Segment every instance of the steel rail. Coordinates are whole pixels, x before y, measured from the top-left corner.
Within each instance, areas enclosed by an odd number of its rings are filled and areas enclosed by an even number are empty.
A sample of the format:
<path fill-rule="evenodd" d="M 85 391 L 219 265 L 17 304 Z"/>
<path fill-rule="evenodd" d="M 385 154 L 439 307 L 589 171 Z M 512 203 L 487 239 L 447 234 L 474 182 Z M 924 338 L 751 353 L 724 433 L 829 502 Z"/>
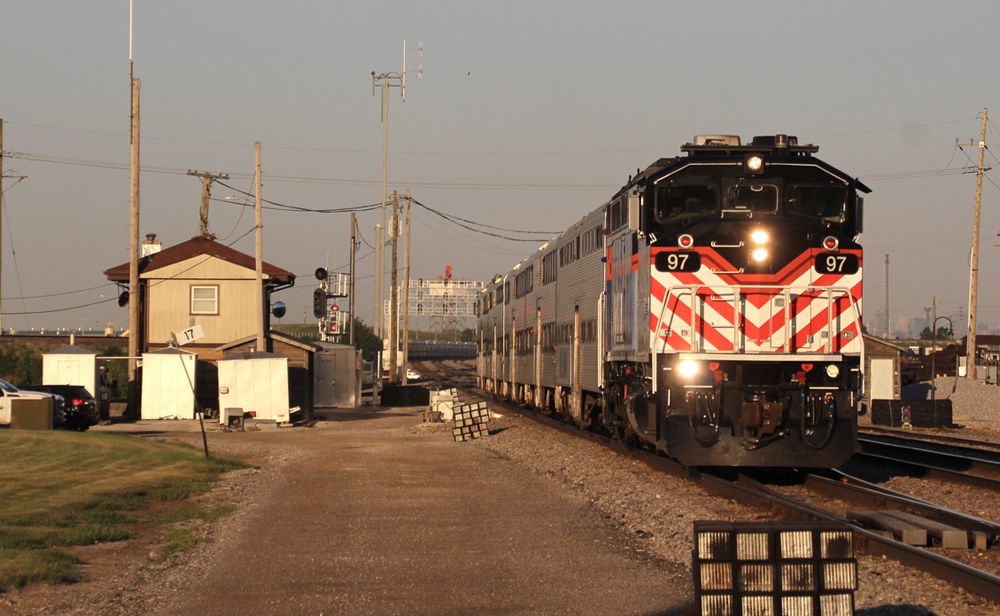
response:
<path fill-rule="evenodd" d="M 907 471 L 921 478 L 931 478 L 993 491 L 1000 492 L 1000 479 L 982 476 L 959 470 L 949 469 L 894 457 L 865 453 L 859 453 L 854 455 L 852 459 L 856 461 L 861 461 L 880 466 L 894 466 Z"/>
<path fill-rule="evenodd" d="M 911 444 L 899 444 L 859 437 L 859 441 L 863 453 L 875 454 L 918 463 L 920 464 L 929 463 L 942 468 L 978 473 L 984 475 L 1000 477 L 1000 462 L 993 460 L 945 452 Z M 1000 454 L 993 452 L 984 452 L 992 457 L 1000 458 Z"/>
<path fill-rule="evenodd" d="M 767 494 L 782 507 L 816 519 L 837 521 L 849 525 L 857 541 L 857 545 L 864 553 L 891 558 L 907 566 L 920 570 L 1000 604 L 1000 577 L 917 547 L 907 545 L 894 539 L 886 537 L 864 528 L 853 521 L 783 495 L 745 476 L 740 476 L 739 481 L 750 485 L 762 495 Z"/>
<path fill-rule="evenodd" d="M 1000 448 L 1000 442 L 976 440 L 953 436 L 930 433 L 918 432 L 874 426 L 859 427 L 859 435 L 880 435 L 914 441 L 934 442 L 959 445 L 972 449 L 982 449 L 993 453 Z"/>
<path fill-rule="evenodd" d="M 1000 535 L 1000 525 L 987 520 L 956 511 L 931 502 L 875 485 L 839 471 L 830 471 L 832 477 L 824 477 L 813 473 L 806 476 L 804 486 L 836 498 L 850 501 L 874 508 L 895 508 L 965 530 L 985 533 L 990 540 L 995 542 Z"/>

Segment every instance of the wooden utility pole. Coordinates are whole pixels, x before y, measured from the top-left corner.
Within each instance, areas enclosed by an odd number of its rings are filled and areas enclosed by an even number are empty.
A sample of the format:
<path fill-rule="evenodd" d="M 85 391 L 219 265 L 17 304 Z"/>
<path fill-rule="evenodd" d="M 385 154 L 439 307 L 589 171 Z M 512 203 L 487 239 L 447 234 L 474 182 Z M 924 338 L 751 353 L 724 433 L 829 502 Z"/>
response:
<path fill-rule="evenodd" d="M 408 384 L 408 378 L 407 376 L 409 363 L 409 310 L 410 250 L 411 246 L 410 239 L 410 212 L 411 198 L 410 189 L 406 189 L 405 230 L 404 273 L 403 279 L 404 281 L 403 302 L 403 354 L 402 377 L 403 386 Z"/>
<path fill-rule="evenodd" d="M 392 201 L 392 218 L 390 227 L 392 259 L 390 299 L 390 326 L 389 339 L 390 345 L 389 360 L 390 366 L 389 379 L 390 383 L 397 383 L 399 374 L 398 366 L 398 275 L 397 262 L 398 258 L 397 241 L 399 235 L 398 228 L 398 192 L 394 190 Z"/>
<path fill-rule="evenodd" d="M 201 172 L 194 170 L 188 170 L 187 175 L 199 177 L 203 179 L 203 186 L 202 199 L 200 211 L 199 237 L 211 239 L 215 239 L 215 235 L 208 230 L 208 216 L 211 187 L 211 182 L 215 179 L 220 179 L 229 180 L 229 174 L 215 174 L 208 172 Z"/>
<path fill-rule="evenodd" d="M 3 159 L 4 155 L 3 142 L 3 120 L 0 118 L 0 283 L 2 283 L 2 240 L 3 200 L 3 179 L 15 179 L 19 180 L 24 179 L 28 176 L 22 175 L 4 175 L 3 170 Z M 0 336 L 3 332 L 2 323 L 2 310 L 0 310 Z M 3 284 L 0 284 L 1 289 Z M 3 303 L 0 303 L 1 308 Z"/>
<path fill-rule="evenodd" d="M 350 278 L 349 301 L 349 344 L 353 346 L 354 342 L 355 289 L 356 240 L 356 214 L 351 212 L 351 233 L 350 262 Z"/>
<path fill-rule="evenodd" d="M 130 48 L 131 114 L 131 186 L 129 272 L 129 312 L 128 377 L 129 381 L 128 402 L 128 414 L 132 417 L 139 418 L 139 386 L 137 374 L 137 359 L 141 350 L 139 346 L 141 329 L 140 310 L 141 296 L 138 267 L 139 251 L 139 128 L 139 119 L 140 81 L 133 76 Z"/>
<path fill-rule="evenodd" d="M 255 258 L 257 297 L 257 332 L 256 343 L 258 353 L 267 351 L 265 344 L 264 325 L 264 316 L 265 306 L 262 264 L 262 230 L 261 165 L 261 143 L 256 141 L 255 146 Z"/>
<path fill-rule="evenodd" d="M 976 380 L 976 350 L 978 274 L 981 198 L 982 192 L 982 182 L 984 170 L 984 159 L 987 122 L 987 109 L 983 108 L 982 118 L 981 135 L 978 144 L 969 143 L 961 145 L 978 145 L 979 149 L 975 199 L 975 206 L 970 273 L 970 290 L 966 361 L 967 365 L 966 378 Z"/>

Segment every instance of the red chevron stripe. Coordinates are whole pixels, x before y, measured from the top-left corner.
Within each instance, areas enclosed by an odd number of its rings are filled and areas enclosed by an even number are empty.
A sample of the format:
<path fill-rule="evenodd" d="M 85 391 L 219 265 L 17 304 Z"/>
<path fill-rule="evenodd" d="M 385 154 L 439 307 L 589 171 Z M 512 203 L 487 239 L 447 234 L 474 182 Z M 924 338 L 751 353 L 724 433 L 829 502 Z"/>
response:
<path fill-rule="evenodd" d="M 717 274 L 723 282 L 730 285 L 765 284 L 779 286 L 785 286 L 812 268 L 814 256 L 822 253 L 822 249 L 816 248 L 811 248 L 802 252 L 777 273 L 773 274 Z M 724 259 L 715 249 L 708 247 L 698 247 L 693 250 L 701 255 L 704 267 L 714 268 L 716 272 L 735 271 L 736 267 Z M 682 249 L 668 248 L 653 248 L 651 252 L 652 258 L 655 262 L 655 255 L 661 252 L 677 252 Z M 842 254 L 853 254 L 858 256 L 860 268 L 863 255 L 862 250 L 842 250 Z"/>

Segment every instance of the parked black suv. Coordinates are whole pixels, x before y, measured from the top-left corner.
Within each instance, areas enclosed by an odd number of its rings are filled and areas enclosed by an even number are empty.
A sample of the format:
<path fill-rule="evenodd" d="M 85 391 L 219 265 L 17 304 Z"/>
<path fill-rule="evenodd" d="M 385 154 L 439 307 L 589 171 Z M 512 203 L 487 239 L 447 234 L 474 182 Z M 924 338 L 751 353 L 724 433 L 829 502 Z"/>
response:
<path fill-rule="evenodd" d="M 20 388 L 24 390 L 60 395 L 65 399 L 65 414 L 64 425 L 67 429 L 84 430 L 99 423 L 97 400 L 82 386 L 72 385 L 34 385 Z"/>

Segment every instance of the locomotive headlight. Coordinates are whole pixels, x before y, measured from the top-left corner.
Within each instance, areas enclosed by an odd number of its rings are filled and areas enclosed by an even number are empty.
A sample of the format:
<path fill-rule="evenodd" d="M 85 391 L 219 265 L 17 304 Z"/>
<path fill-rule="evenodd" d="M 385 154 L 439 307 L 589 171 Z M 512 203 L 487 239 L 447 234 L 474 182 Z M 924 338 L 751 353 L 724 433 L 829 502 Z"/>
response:
<path fill-rule="evenodd" d="M 758 248 L 752 251 L 752 258 L 757 262 L 761 262 L 765 261 L 768 257 L 768 251 L 763 248 Z"/>
<path fill-rule="evenodd" d="M 763 165 L 763 161 L 760 156 L 752 155 L 745 158 L 745 166 L 747 171 L 754 174 L 759 173 L 762 169 Z"/>
<path fill-rule="evenodd" d="M 832 379 L 836 379 L 840 374 L 840 369 L 838 365 L 834 364 L 830 364 L 826 366 L 826 373 L 828 377 Z"/>
<path fill-rule="evenodd" d="M 691 360 L 685 360 L 678 363 L 677 370 L 681 377 L 686 378 L 694 377 L 699 371 L 699 366 L 698 362 Z"/>
<path fill-rule="evenodd" d="M 754 231 L 751 235 L 753 242 L 757 244 L 764 244 L 768 242 L 769 238 L 768 233 L 763 230 L 759 229 Z"/>

